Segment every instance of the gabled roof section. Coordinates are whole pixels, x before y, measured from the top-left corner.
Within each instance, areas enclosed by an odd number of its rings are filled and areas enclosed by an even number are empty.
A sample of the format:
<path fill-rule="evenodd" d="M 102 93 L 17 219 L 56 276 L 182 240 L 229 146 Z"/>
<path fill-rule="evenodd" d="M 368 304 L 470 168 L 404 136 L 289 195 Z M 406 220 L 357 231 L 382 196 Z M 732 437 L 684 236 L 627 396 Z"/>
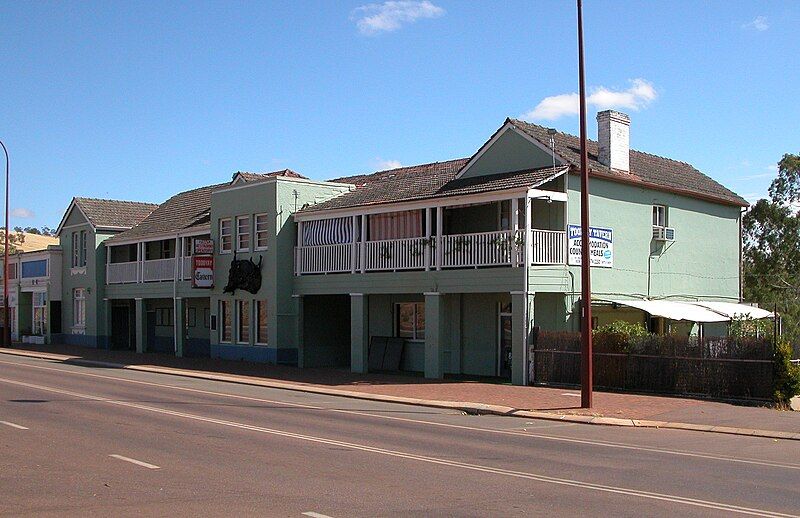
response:
<path fill-rule="evenodd" d="M 339 178 L 331 181 L 355 185 L 356 189 L 321 203 L 309 206 L 299 211 L 304 213 L 402 202 L 425 199 L 476 194 L 507 189 L 536 187 L 563 173 L 564 169 L 554 172 L 552 167 L 533 169 L 477 177 L 455 178 L 458 171 L 468 162 L 467 158 L 400 168 L 378 172 L 371 174 Z"/>
<path fill-rule="evenodd" d="M 743 198 L 687 163 L 631 149 L 630 154 L 630 172 L 614 170 L 598 162 L 598 145 L 596 141 L 588 140 L 588 156 L 590 173 L 595 176 L 627 183 L 641 184 L 642 187 L 668 191 L 692 197 L 696 197 L 738 206 L 749 206 Z M 556 155 L 576 168 L 580 168 L 580 141 L 578 137 L 557 131 L 553 136 Z M 515 119 L 507 119 L 515 128 L 549 148 L 549 139 L 548 128 Z"/>
<path fill-rule="evenodd" d="M 257 173 L 240 171 L 234 174 L 231 185 L 243 182 L 256 182 L 271 178 L 278 177 L 308 179 L 307 177 L 290 169 L 285 169 L 276 171 L 264 173 Z"/>
<path fill-rule="evenodd" d="M 96 229 L 112 229 L 119 230 L 131 228 L 136 225 L 153 212 L 158 205 L 152 203 L 80 197 L 74 197 L 64 215 L 57 230 L 57 235 L 59 235 L 65 222 L 73 210 L 78 209 L 86 220 Z"/>
<path fill-rule="evenodd" d="M 226 183 L 211 185 L 176 194 L 160 205 L 146 218 L 136 226 L 114 236 L 105 241 L 110 244 L 123 241 L 138 240 L 202 228 L 210 224 L 211 195 L 214 190 L 230 184 Z"/>

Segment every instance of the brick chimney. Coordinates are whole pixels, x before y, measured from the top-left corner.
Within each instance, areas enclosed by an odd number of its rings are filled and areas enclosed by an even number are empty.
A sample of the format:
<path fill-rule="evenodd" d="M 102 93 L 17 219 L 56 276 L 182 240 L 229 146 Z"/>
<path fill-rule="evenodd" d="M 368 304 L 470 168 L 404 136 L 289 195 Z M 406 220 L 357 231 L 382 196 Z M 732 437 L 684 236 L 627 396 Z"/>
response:
<path fill-rule="evenodd" d="M 627 114 L 612 110 L 605 110 L 597 114 L 598 130 L 598 159 L 600 163 L 613 169 L 629 172 L 629 152 L 630 148 L 629 137 L 630 118 Z"/>

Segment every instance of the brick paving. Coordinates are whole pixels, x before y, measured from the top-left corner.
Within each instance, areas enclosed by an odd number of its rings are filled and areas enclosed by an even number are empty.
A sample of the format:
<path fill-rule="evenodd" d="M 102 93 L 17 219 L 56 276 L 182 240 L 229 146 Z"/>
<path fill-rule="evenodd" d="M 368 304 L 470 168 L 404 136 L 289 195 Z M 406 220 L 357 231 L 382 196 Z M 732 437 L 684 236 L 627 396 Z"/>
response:
<path fill-rule="evenodd" d="M 57 344 L 49 345 L 17 344 L 14 349 L 50 353 L 79 357 L 84 359 L 134 365 L 147 365 L 209 372 L 295 383 L 375 394 L 443 401 L 469 402 L 512 407 L 517 409 L 545 411 L 560 414 L 592 415 L 608 417 L 676 422 L 791 432 L 800 432 L 800 412 L 781 411 L 766 407 L 687 398 L 594 391 L 594 407 L 590 410 L 580 409 L 579 391 L 571 388 L 536 387 L 520 387 L 492 380 L 457 377 L 440 380 L 429 380 L 417 375 L 405 375 L 372 373 L 364 375 L 353 374 L 346 369 L 326 368 L 299 369 L 295 367 L 205 358 L 177 358 L 171 355 L 152 353 L 139 354 L 129 351 L 113 351 Z"/>

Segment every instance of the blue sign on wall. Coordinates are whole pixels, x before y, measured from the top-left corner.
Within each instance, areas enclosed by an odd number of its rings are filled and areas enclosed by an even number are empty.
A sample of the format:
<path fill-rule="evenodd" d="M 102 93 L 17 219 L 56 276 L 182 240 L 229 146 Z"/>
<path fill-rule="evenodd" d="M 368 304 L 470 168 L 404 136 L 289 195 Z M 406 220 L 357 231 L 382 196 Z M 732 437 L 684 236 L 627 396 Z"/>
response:
<path fill-rule="evenodd" d="M 609 228 L 597 227 L 589 227 L 590 263 L 591 266 L 611 268 L 613 265 L 613 230 Z M 581 265 L 581 256 L 582 244 L 581 240 L 582 234 L 580 225 L 568 225 L 568 264 L 573 265 Z"/>

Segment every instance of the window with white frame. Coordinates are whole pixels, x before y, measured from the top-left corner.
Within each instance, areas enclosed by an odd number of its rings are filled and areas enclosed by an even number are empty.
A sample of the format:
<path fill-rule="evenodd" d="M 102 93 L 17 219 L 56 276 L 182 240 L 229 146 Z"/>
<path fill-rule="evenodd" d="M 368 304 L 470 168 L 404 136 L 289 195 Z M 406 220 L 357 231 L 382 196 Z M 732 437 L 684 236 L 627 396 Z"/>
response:
<path fill-rule="evenodd" d="M 250 228 L 250 216 L 236 216 L 237 238 L 237 251 L 242 252 L 250 251 L 250 237 L 251 233 Z"/>
<path fill-rule="evenodd" d="M 250 311 L 249 313 L 250 303 L 248 300 L 236 300 L 237 326 L 237 343 L 248 344 L 250 335 Z"/>
<path fill-rule="evenodd" d="M 264 345 L 268 344 L 267 310 L 267 300 L 258 300 L 256 303 L 257 330 L 256 328 L 256 343 L 260 345 Z"/>
<path fill-rule="evenodd" d="M 232 250 L 232 222 L 230 218 L 220 219 L 219 226 L 219 231 L 220 253 L 230 253 Z"/>
<path fill-rule="evenodd" d="M 652 216 L 652 225 L 659 227 L 667 227 L 667 210 L 666 206 L 662 205 L 653 205 Z"/>
<path fill-rule="evenodd" d="M 87 263 L 87 231 L 80 231 L 80 262 L 79 266 L 84 267 Z"/>
<path fill-rule="evenodd" d="M 80 237 L 80 232 L 72 232 L 72 257 L 71 266 L 74 268 L 79 266 L 80 262 L 80 245 L 79 241 Z"/>
<path fill-rule="evenodd" d="M 425 340 L 425 303 L 397 303 L 395 306 L 395 336 L 412 340 Z"/>
<path fill-rule="evenodd" d="M 257 214 L 255 217 L 255 250 L 266 250 L 268 243 L 268 219 L 267 214 Z"/>
<path fill-rule="evenodd" d="M 46 331 L 46 293 L 42 292 L 36 292 L 32 294 L 33 318 L 33 335 L 44 335 Z"/>
<path fill-rule="evenodd" d="M 73 291 L 73 327 L 85 327 L 86 317 L 86 305 L 85 288 L 75 288 Z"/>
<path fill-rule="evenodd" d="M 232 319 L 231 302 L 222 300 L 220 303 L 220 342 L 225 343 L 230 343 L 232 335 Z"/>

